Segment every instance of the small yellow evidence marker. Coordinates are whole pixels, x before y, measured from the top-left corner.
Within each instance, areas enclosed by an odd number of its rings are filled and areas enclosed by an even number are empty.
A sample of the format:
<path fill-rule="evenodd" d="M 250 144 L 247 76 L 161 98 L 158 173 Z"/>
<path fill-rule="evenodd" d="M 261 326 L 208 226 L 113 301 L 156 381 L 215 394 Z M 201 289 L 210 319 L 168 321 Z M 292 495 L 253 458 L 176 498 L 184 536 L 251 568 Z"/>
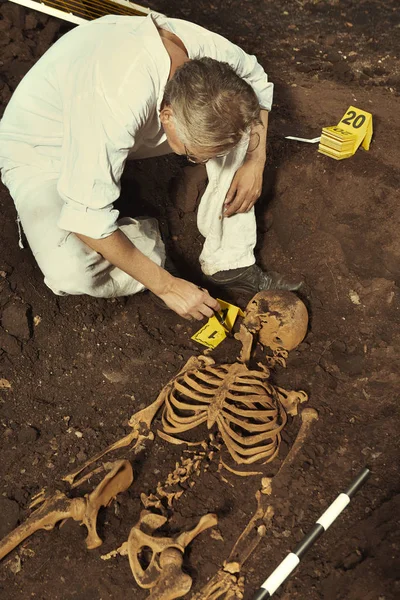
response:
<path fill-rule="evenodd" d="M 372 120 L 372 114 L 352 106 L 351 105 L 337 126 L 327 127 L 323 128 L 318 150 L 321 153 L 338 160 L 350 157 L 356 152 L 360 145 L 366 150 L 369 150 L 371 140 L 373 131 Z"/>
<path fill-rule="evenodd" d="M 227 336 L 227 331 L 230 332 L 233 327 L 238 315 L 243 317 L 244 313 L 239 307 L 218 299 L 221 309 L 218 313 L 221 320 L 221 322 L 214 316 L 210 317 L 206 324 L 198 331 L 193 335 L 191 339 L 209 348 L 216 348 Z"/>

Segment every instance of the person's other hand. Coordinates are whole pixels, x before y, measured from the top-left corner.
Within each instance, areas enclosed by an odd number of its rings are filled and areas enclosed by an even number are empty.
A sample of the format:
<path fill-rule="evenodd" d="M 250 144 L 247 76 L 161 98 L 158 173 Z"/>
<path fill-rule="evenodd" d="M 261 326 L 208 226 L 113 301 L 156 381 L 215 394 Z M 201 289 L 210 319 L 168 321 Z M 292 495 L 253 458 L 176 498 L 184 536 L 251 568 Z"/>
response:
<path fill-rule="evenodd" d="M 210 296 L 207 290 L 200 288 L 192 283 L 182 279 L 174 277 L 167 291 L 158 295 L 168 307 L 176 312 L 180 316 L 189 320 L 193 318 L 197 320 L 201 320 L 205 317 L 212 317 L 215 310 L 220 311 L 220 306 L 217 300 Z"/>
<path fill-rule="evenodd" d="M 235 214 L 248 212 L 254 205 L 260 196 L 262 190 L 263 174 L 264 166 L 256 162 L 249 161 L 244 163 L 237 171 L 234 177 L 231 185 L 226 197 L 224 204 L 223 217 L 229 217 Z"/>

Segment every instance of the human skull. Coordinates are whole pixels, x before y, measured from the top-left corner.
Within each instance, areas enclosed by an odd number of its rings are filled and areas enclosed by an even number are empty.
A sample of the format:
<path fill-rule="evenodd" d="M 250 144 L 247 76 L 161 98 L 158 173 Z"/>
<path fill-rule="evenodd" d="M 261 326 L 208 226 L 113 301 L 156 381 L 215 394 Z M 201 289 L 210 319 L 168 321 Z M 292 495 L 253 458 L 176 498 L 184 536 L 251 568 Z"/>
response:
<path fill-rule="evenodd" d="M 308 313 L 305 305 L 296 295 L 288 291 L 272 290 L 258 292 L 249 303 L 246 308 L 243 324 L 250 333 L 258 335 L 258 342 L 272 350 L 283 350 L 290 351 L 299 345 L 306 335 L 308 323 Z"/>

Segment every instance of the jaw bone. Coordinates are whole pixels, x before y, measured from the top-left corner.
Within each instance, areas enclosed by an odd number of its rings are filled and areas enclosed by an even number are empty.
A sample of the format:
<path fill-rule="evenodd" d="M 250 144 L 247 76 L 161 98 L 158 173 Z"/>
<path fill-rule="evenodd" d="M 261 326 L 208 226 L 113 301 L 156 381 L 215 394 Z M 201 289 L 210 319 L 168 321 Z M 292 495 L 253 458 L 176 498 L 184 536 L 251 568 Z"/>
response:
<path fill-rule="evenodd" d="M 108 506 L 117 495 L 129 488 L 133 480 L 133 473 L 131 465 L 127 459 L 104 464 L 104 470 L 109 471 L 94 491 L 80 498 L 71 499 L 58 490 L 49 498 L 23 523 L 13 531 L 8 534 L 0 543 L 0 560 L 23 541 L 40 529 L 52 530 L 58 522 L 71 518 L 86 526 L 88 533 L 86 540 L 86 545 L 89 550 L 101 546 L 102 542 L 97 533 L 96 524 L 98 513 L 101 507 Z M 40 502 L 39 498 L 34 502 L 35 506 Z"/>
<path fill-rule="evenodd" d="M 148 600 L 172 600 L 183 596 L 189 592 L 192 584 L 192 578 L 182 571 L 183 558 L 185 549 L 195 537 L 207 529 L 215 526 L 218 521 L 216 515 L 210 514 L 204 515 L 193 529 L 173 537 L 155 537 L 153 533 L 167 522 L 166 517 L 143 510 L 138 522 L 131 530 L 128 540 L 117 550 L 101 557 L 104 561 L 118 554 L 128 555 L 131 569 L 136 582 L 140 587 L 151 590 Z M 151 549 L 151 557 L 146 568 L 142 568 L 140 557 L 145 549 Z"/>

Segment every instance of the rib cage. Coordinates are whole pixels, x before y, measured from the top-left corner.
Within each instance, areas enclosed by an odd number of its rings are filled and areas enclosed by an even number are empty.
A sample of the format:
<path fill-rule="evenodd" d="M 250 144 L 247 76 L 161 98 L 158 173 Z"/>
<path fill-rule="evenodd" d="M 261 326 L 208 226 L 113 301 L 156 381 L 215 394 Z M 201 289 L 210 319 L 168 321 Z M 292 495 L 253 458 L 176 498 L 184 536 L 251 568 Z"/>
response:
<path fill-rule="evenodd" d="M 176 437 L 205 423 L 209 429 L 216 425 L 231 456 L 237 464 L 266 463 L 274 459 L 278 452 L 281 438 L 280 433 L 287 420 L 286 413 L 273 386 L 268 381 L 268 374 L 261 371 L 250 370 L 243 364 L 235 363 L 231 365 L 209 365 L 199 369 L 190 369 L 179 374 L 167 392 L 162 417 L 162 425 L 164 432 Z"/>

